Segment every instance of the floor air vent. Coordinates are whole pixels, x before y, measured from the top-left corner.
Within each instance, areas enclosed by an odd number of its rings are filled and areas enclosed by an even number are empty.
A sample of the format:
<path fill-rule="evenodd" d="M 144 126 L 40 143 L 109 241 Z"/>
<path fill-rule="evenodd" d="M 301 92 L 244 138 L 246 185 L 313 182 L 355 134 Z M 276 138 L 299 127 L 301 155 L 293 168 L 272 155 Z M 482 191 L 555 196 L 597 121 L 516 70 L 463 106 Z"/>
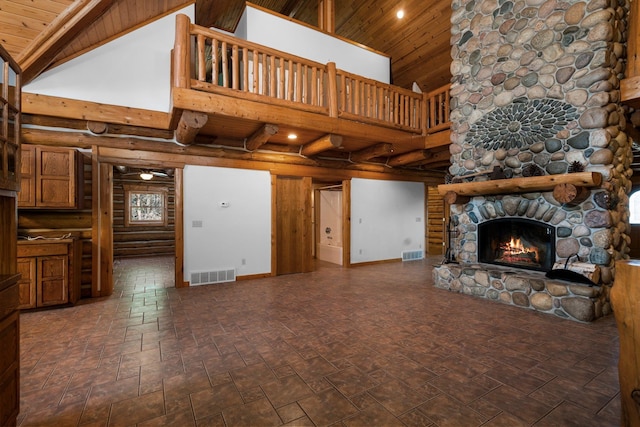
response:
<path fill-rule="evenodd" d="M 403 251 L 402 254 L 402 261 L 407 261 L 420 260 L 424 258 L 424 252 L 421 250 L 417 250 L 415 251 Z"/>
<path fill-rule="evenodd" d="M 220 283 L 227 282 L 236 281 L 236 274 L 235 269 L 224 269 L 222 270 L 202 272 L 192 272 L 191 275 L 190 286 L 199 285 Z"/>

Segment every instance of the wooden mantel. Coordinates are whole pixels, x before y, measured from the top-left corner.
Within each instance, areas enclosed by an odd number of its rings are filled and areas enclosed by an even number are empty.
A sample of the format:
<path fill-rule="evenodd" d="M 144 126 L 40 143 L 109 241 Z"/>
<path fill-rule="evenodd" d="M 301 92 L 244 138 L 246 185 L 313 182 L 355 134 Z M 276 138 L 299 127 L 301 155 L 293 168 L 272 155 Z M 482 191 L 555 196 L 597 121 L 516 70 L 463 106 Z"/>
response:
<path fill-rule="evenodd" d="M 602 175 L 597 172 L 579 172 L 581 173 L 564 174 L 514 178 L 475 182 L 467 182 L 438 185 L 438 191 L 441 196 L 451 192 L 461 196 L 478 196 L 541 191 L 548 191 L 560 184 L 571 184 L 584 187 L 592 187 L 599 186 L 602 181 Z"/>

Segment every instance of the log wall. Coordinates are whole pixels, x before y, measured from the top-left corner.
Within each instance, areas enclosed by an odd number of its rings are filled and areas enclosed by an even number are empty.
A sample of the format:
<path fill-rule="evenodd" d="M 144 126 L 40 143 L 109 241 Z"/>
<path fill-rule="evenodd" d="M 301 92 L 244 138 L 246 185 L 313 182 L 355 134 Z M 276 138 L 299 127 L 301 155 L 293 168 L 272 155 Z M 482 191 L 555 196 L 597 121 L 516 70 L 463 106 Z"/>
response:
<path fill-rule="evenodd" d="M 142 181 L 136 174 L 124 174 L 114 171 L 113 188 L 113 234 L 114 258 L 134 257 L 164 255 L 175 255 L 175 235 L 174 231 L 175 217 L 175 188 L 173 178 L 168 178 L 156 176 L 150 181 Z M 124 185 L 143 185 L 148 186 L 155 186 L 167 188 L 168 217 L 167 226 L 125 226 L 125 202 Z"/>

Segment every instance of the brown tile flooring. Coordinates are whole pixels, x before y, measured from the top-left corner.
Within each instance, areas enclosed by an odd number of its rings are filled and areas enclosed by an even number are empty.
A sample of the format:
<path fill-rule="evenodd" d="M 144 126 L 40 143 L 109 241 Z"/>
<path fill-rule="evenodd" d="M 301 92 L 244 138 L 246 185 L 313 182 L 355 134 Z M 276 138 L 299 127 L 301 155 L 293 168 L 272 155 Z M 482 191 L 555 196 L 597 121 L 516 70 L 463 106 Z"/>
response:
<path fill-rule="evenodd" d="M 437 259 L 343 269 L 324 264 L 313 273 L 182 289 L 172 288 L 172 262 L 171 258 L 118 261 L 114 296 L 100 300 L 85 300 L 77 307 L 25 313 L 21 317 L 21 402 L 20 425 L 259 426 L 298 425 L 375 426 L 563 426 L 618 426 L 620 406 L 617 373 L 618 337 L 613 316 L 586 325 L 433 288 L 430 267 Z"/>

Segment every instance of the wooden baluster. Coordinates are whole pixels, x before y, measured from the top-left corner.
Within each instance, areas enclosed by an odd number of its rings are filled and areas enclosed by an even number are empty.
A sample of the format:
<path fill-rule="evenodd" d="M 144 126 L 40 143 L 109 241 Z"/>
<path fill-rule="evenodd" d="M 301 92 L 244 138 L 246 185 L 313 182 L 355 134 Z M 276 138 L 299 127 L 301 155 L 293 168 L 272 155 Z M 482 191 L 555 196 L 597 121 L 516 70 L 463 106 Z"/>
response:
<path fill-rule="evenodd" d="M 393 96 L 393 122 L 395 125 L 398 121 L 399 113 L 398 115 L 399 105 L 399 96 L 398 92 L 394 91 Z"/>
<path fill-rule="evenodd" d="M 248 50 L 245 46 L 242 51 L 243 74 L 243 82 L 242 89 L 247 92 L 251 91 L 250 90 L 249 81 L 249 55 Z"/>
<path fill-rule="evenodd" d="M 238 46 L 234 44 L 232 47 L 232 79 L 231 84 L 233 89 L 239 89 L 239 54 L 238 56 L 239 51 Z"/>
<path fill-rule="evenodd" d="M 287 86 L 288 87 L 286 99 L 292 101 L 294 100 L 294 89 L 295 75 L 293 65 L 293 61 L 289 59 L 288 63 L 288 67 Z"/>
<path fill-rule="evenodd" d="M 325 72 L 323 68 L 320 68 L 319 71 L 318 81 L 319 87 L 318 86 L 319 106 L 325 106 L 329 107 L 331 105 L 328 100 L 325 100 L 325 82 L 324 80 L 325 76 Z M 338 110 L 338 104 L 337 83 L 334 82 L 333 86 L 335 87 L 335 102 L 336 114 Z"/>
<path fill-rule="evenodd" d="M 308 103 L 308 95 L 309 97 L 308 88 L 308 67 L 305 63 L 303 66 L 302 83 L 303 92 L 302 93 L 302 102 L 304 103 Z"/>
<path fill-rule="evenodd" d="M 261 94 L 266 95 L 268 96 L 269 92 L 268 83 L 268 56 L 265 52 L 263 55 L 262 53 L 262 83 Z"/>
<path fill-rule="evenodd" d="M 218 40 L 214 39 L 212 41 L 212 83 L 219 86 L 219 80 L 218 76 L 219 72 L 218 48 Z"/>
<path fill-rule="evenodd" d="M 385 110 L 384 101 L 384 97 L 386 89 L 378 86 L 377 90 L 378 94 L 377 109 L 377 118 L 381 120 L 384 120 L 384 108 Z"/>
<path fill-rule="evenodd" d="M 436 113 L 437 106 L 435 96 L 431 96 L 429 100 L 429 125 L 427 125 L 431 128 L 436 126 L 437 124 L 436 116 L 437 112 Z"/>
<path fill-rule="evenodd" d="M 199 81 L 206 81 L 206 58 L 205 51 L 206 43 L 204 35 L 198 35 L 197 38 L 197 46 L 196 44 L 198 63 L 198 75 L 197 77 Z"/>
<path fill-rule="evenodd" d="M 311 105 L 317 105 L 317 67 L 312 67 L 311 70 Z"/>
<path fill-rule="evenodd" d="M 338 117 L 339 113 L 338 101 L 337 74 L 336 64 L 332 62 L 327 64 L 329 93 L 327 103 L 328 101 L 329 113 L 329 117 Z"/>
<path fill-rule="evenodd" d="M 253 79 L 252 77 L 253 85 L 253 93 L 259 93 L 260 90 L 259 85 L 259 76 L 260 68 L 259 70 L 260 62 L 260 54 L 257 50 L 253 50 Z"/>
<path fill-rule="evenodd" d="M 428 101 L 427 94 L 423 92 L 420 102 L 420 127 L 422 131 L 422 135 L 427 135 L 428 125 L 427 127 L 428 121 Z"/>
<path fill-rule="evenodd" d="M 270 60 L 269 86 L 270 88 L 269 95 L 277 98 L 277 80 L 276 73 L 277 69 L 276 64 L 276 57 L 271 55 Z"/>
<path fill-rule="evenodd" d="M 296 88 L 295 101 L 297 102 L 301 102 L 302 100 L 302 81 L 303 83 L 302 74 L 302 64 L 298 62 L 297 64 L 296 62 Z"/>
<path fill-rule="evenodd" d="M 279 61 L 278 71 L 279 77 L 278 94 L 278 98 L 281 99 L 286 99 L 286 86 L 284 60 L 284 58 L 280 56 Z"/>
<path fill-rule="evenodd" d="M 221 45 L 221 49 L 222 61 L 221 59 L 222 67 L 222 86 L 227 87 L 229 87 L 228 61 L 227 42 L 223 41 Z"/>

